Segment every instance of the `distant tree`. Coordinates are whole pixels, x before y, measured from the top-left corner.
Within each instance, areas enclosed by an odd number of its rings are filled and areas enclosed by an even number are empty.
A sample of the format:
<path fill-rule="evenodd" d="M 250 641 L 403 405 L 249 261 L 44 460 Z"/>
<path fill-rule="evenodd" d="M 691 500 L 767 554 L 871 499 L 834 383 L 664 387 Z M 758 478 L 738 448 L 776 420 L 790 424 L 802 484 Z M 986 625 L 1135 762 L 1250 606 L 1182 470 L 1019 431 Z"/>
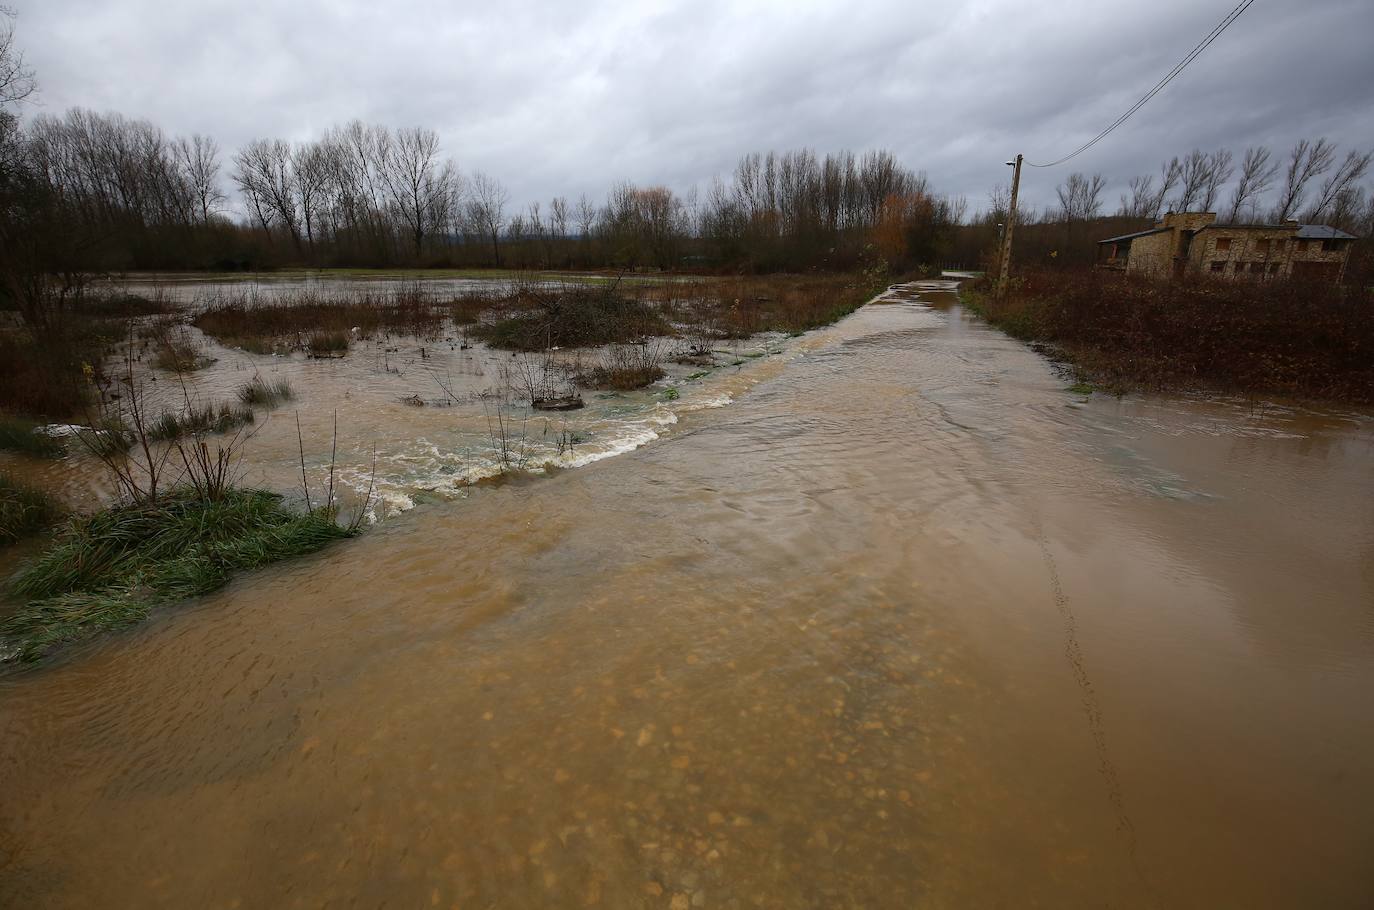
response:
<path fill-rule="evenodd" d="M 289 144 L 281 140 L 258 139 L 250 142 L 235 155 L 234 181 L 248 200 L 251 208 L 265 232 L 270 233 L 272 223 L 281 224 L 298 253 L 302 250 L 300 227 L 301 218 L 297 203 L 297 186 L 292 162 L 293 152 Z"/>
<path fill-rule="evenodd" d="M 1163 213 L 1166 200 L 1171 192 L 1181 181 L 1183 168 L 1178 158 L 1175 157 L 1161 166 L 1161 182 L 1151 205 L 1151 218 L 1157 220 Z"/>
<path fill-rule="evenodd" d="M 1074 172 L 1056 190 L 1060 206 L 1060 218 L 1067 223 L 1074 223 L 1084 221 L 1097 216 L 1101 209 L 1101 193 L 1105 186 L 1105 179 L 1099 173 L 1086 178 L 1082 173 Z"/>
<path fill-rule="evenodd" d="M 14 30 L 13 21 L 17 14 L 7 6 L 0 6 L 0 104 L 7 104 L 21 101 L 29 97 L 36 89 L 36 83 L 33 71 L 26 66 L 23 56 L 14 46 Z"/>
<path fill-rule="evenodd" d="M 1306 139 L 1298 141 L 1291 153 L 1288 167 L 1285 173 L 1285 180 L 1274 215 L 1275 221 L 1282 222 L 1294 216 L 1300 209 L 1302 200 L 1309 183 L 1329 170 L 1334 161 L 1334 147 L 1324 138 L 1320 138 L 1314 143 Z"/>
<path fill-rule="evenodd" d="M 1154 217 L 1156 206 L 1153 188 L 1154 182 L 1153 174 L 1131 177 L 1128 183 L 1129 195 L 1121 195 L 1118 216 L 1141 219 Z"/>
<path fill-rule="evenodd" d="M 1351 150 L 1333 175 L 1323 182 L 1318 199 L 1308 211 L 1307 220 L 1315 222 L 1320 221 L 1328 215 L 1342 195 L 1350 192 L 1364 176 L 1374 159 L 1374 153 L 1361 153 Z"/>
<path fill-rule="evenodd" d="M 227 200 L 219 185 L 220 164 L 218 158 L 218 145 L 212 138 L 194 133 L 189 139 L 183 137 L 174 141 L 171 148 L 178 166 L 192 194 L 196 217 L 205 225 Z"/>
<path fill-rule="evenodd" d="M 1211 212 L 1220 195 L 1220 189 L 1229 182 L 1234 174 L 1233 156 L 1229 149 L 1221 149 L 1209 154 L 1206 169 L 1206 178 L 1202 189 L 1201 206 L 1202 211 Z"/>
<path fill-rule="evenodd" d="M 425 239 L 442 230 L 449 222 L 452 211 L 461 195 L 461 181 L 453 163 L 440 158 L 438 137 L 435 131 L 417 127 L 400 130 L 388 144 L 381 171 L 388 199 L 408 233 L 416 259 L 421 256 Z"/>
<path fill-rule="evenodd" d="M 1232 193 L 1227 221 L 1234 224 L 1238 221 L 1246 204 L 1253 206 L 1254 202 L 1268 190 L 1277 175 L 1279 166 L 1277 162 L 1271 162 L 1271 154 L 1268 148 L 1261 146 L 1247 148 L 1241 167 L 1240 177 Z"/>
<path fill-rule="evenodd" d="M 491 242 L 495 266 L 500 268 L 500 239 L 506 219 L 505 208 L 509 200 L 509 193 L 499 182 L 481 172 L 475 172 L 472 177 L 466 208 L 468 222 L 475 233 Z"/>

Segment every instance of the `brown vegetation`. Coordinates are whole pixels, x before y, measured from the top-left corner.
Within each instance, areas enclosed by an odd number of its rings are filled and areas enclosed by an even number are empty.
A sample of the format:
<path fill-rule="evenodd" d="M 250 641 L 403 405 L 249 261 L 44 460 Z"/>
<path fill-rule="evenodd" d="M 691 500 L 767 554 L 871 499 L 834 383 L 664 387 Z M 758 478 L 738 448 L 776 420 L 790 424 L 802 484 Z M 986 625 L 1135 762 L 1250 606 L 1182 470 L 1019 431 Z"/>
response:
<path fill-rule="evenodd" d="M 1363 403 L 1374 402 L 1374 301 L 1368 291 L 1347 287 L 1296 282 L 1249 283 L 1207 280 L 1159 282 L 1095 270 L 1037 271 L 1016 279 L 1005 300 L 995 299 L 984 282 L 968 288 L 965 298 L 994 324 L 1020 339 L 1049 343 L 1085 377 L 1112 389 L 1209 389 L 1251 395 L 1279 395 Z"/>
<path fill-rule="evenodd" d="M 309 347 L 312 339 L 325 349 L 335 350 L 351 336 L 366 337 L 380 332 L 404 334 L 419 337 L 436 337 L 443 328 L 445 311 L 417 285 L 411 284 L 392 290 L 362 290 L 331 298 L 309 290 L 269 299 L 255 297 L 246 293 L 223 294 L 207 302 L 191 323 L 224 344 L 258 352 L 271 351 L 274 345 Z"/>

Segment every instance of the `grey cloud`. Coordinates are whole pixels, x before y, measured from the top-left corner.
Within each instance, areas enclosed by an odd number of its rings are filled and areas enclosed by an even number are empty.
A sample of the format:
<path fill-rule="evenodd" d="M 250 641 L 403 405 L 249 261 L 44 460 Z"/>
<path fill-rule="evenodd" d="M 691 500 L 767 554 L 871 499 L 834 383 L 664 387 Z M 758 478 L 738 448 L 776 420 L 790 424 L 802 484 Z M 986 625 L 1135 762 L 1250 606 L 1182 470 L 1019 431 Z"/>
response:
<path fill-rule="evenodd" d="M 1098 132 L 1168 70 L 1233 4 L 1172 0 L 1136 6 L 1081 2 L 801 2 L 515 3 L 359 2 L 170 2 L 166 0 L 21 0 L 18 38 L 39 75 L 44 110 L 76 105 L 149 118 L 171 133 L 209 132 L 228 150 L 259 135 L 303 139 L 353 117 L 396 126 L 431 125 L 463 169 L 493 173 L 522 201 L 585 192 L 598 199 L 614 181 L 662 182 L 682 191 L 728 172 L 742 152 L 807 146 L 819 151 L 887 147 L 945 192 L 967 195 L 977 209 L 992 185 L 1009 179 L 1003 160 L 1020 150 L 1031 160 L 1052 160 Z M 1295 4 L 1260 0 L 1168 89 L 1107 140 L 1066 167 L 1026 173 L 1024 195 L 1033 206 L 1050 204 L 1054 186 L 1073 169 L 1104 173 L 1115 193 L 1132 174 L 1157 171 L 1161 159 L 1191 149 L 1266 143 L 1284 150 L 1301 135 L 1327 135 L 1343 148 L 1374 148 L 1374 58 L 1366 46 L 1374 28 L 1374 4 L 1361 0 Z"/>

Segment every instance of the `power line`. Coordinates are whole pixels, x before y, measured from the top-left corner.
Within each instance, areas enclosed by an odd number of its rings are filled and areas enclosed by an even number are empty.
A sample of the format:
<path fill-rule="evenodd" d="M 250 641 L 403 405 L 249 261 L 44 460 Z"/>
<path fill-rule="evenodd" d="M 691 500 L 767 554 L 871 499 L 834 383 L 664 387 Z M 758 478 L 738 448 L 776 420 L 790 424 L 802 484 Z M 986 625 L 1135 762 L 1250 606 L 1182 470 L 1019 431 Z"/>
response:
<path fill-rule="evenodd" d="M 1042 164 L 1026 162 L 1031 167 L 1043 168 L 1057 166 L 1079 155 L 1098 143 L 1135 113 L 1163 89 L 1175 78 L 1240 16 L 1247 10 L 1254 0 L 1242 0 L 1187 56 L 1177 64 L 1146 94 L 1121 116 L 1093 138 L 1069 154 L 1053 162 Z"/>

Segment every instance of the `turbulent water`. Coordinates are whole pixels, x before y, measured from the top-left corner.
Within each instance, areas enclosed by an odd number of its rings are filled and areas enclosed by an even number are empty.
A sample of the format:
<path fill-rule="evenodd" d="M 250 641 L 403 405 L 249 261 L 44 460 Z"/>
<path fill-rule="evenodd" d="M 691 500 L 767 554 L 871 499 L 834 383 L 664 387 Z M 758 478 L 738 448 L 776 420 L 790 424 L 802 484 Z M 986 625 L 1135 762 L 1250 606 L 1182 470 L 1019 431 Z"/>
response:
<path fill-rule="evenodd" d="M 1073 396 L 1042 358 L 962 313 L 946 285 L 928 284 L 876 301 L 841 323 L 693 384 L 673 403 L 651 389 L 632 416 L 657 438 L 627 454 L 428 501 L 321 555 L 264 570 L 133 631 L 75 649 L 58 665 L 0 679 L 0 903 L 7 906 L 202 907 L 1365 907 L 1374 902 L 1374 723 L 1374 418 L 1366 414 L 1199 400 Z M 387 467 L 395 497 L 453 455 L 440 428 L 448 409 L 368 407 L 369 435 L 429 440 L 413 471 Z M 299 368 L 356 371 L 343 360 Z"/>

